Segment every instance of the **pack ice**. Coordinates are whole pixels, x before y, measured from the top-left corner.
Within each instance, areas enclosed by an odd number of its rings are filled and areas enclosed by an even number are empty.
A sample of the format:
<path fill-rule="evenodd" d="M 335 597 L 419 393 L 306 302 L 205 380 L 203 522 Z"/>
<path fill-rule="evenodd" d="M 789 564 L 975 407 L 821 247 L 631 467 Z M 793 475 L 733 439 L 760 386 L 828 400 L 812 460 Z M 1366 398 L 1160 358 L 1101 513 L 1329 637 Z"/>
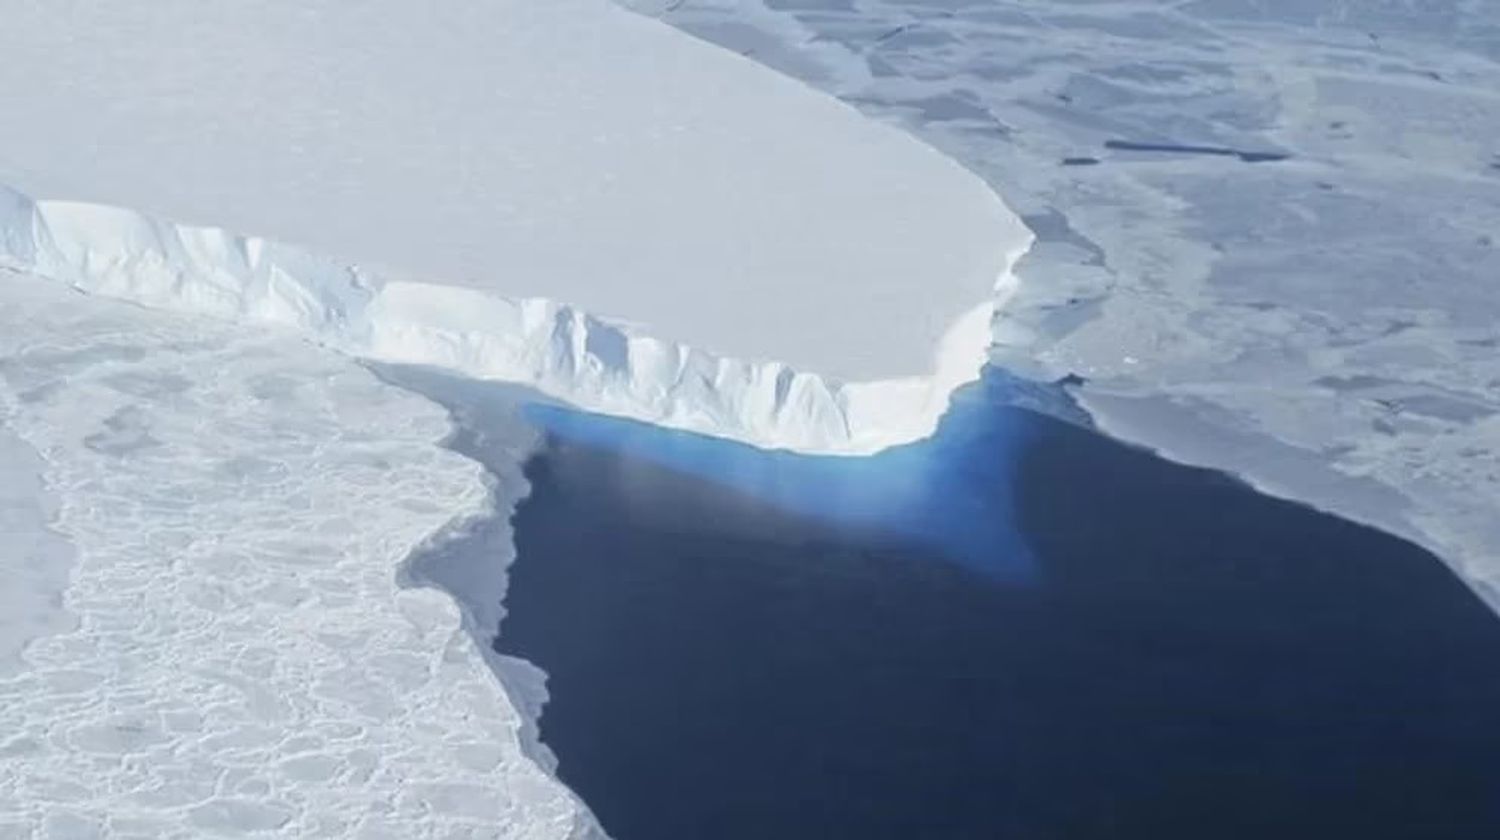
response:
<path fill-rule="evenodd" d="M 1500 149 L 1500 4 L 1459 0 L 1360 3 L 1343 0 L 1117 0 L 1107 3 L 1022 0 L 946 3 L 929 0 L 624 0 L 695 34 L 816 85 L 878 118 L 900 124 L 985 177 L 1036 233 L 1038 241 L 1018 267 L 1019 286 L 996 320 L 994 362 L 1012 374 L 1047 382 L 1073 377 L 1072 393 L 1103 430 L 1177 459 L 1237 474 L 1260 488 L 1420 542 L 1442 557 L 1500 610 L 1500 294 Z"/>
<path fill-rule="evenodd" d="M 0 75 L 7 127 L 0 145 L 0 177 L 20 190 L 3 197 L 3 264 L 97 292 L 162 307 L 296 326 L 334 349 L 386 360 L 440 364 L 485 377 L 526 382 L 583 407 L 776 447 L 825 452 L 866 452 L 930 432 L 954 387 L 976 376 L 989 342 L 989 315 L 1030 235 L 981 180 L 927 147 L 785 77 L 599 0 L 527 0 L 451 5 L 244 0 L 213 5 L 166 1 L 106 7 L 71 2 L 13 5 L 0 39 L 11 72 Z"/>

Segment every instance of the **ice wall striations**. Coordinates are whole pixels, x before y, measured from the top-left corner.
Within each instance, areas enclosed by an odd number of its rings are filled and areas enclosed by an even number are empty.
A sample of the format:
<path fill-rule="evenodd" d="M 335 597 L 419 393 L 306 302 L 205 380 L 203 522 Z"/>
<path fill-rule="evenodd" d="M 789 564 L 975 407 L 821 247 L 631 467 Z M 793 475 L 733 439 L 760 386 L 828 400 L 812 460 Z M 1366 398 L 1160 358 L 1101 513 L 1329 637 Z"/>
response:
<path fill-rule="evenodd" d="M 0 268 L 46 277 L 88 292 L 159 308 L 294 328 L 320 344 L 362 358 L 439 366 L 482 378 L 524 383 L 581 408 L 775 448 L 822 454 L 863 454 L 924 437 L 932 432 L 954 389 L 978 376 L 989 344 L 991 314 L 1013 288 L 1011 268 L 1029 247 L 1030 237 L 1019 224 L 1004 232 L 1005 266 L 992 299 L 980 301 L 946 333 L 933 355 L 930 375 L 846 383 L 770 360 L 734 360 L 645 333 L 649 328 L 623 325 L 544 298 L 509 298 L 476 288 L 395 280 L 288 245 L 214 228 L 173 223 L 121 208 L 77 202 L 36 200 L 0 187 Z"/>

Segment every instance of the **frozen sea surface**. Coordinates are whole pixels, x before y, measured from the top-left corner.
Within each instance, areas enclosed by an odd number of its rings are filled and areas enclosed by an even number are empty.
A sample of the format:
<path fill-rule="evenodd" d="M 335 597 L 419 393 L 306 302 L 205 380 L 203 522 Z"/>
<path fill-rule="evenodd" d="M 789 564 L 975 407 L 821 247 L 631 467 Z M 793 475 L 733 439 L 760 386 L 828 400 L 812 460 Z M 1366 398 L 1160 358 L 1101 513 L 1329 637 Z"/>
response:
<path fill-rule="evenodd" d="M 0 501 L 6 580 L 0 642 L 11 655 L 17 626 L 30 639 L 22 667 L 0 672 L 0 836 L 33 838 L 194 838 L 247 835 L 419 838 L 580 838 L 598 833 L 586 809 L 550 775 L 523 742 L 527 723 L 496 681 L 487 650 L 474 643 L 454 602 L 438 591 L 400 586 L 401 563 L 417 547 L 456 519 L 490 510 L 490 493 L 477 466 L 439 447 L 450 428 L 445 412 L 430 402 L 383 383 L 359 365 L 285 334 L 172 315 L 85 296 L 39 279 L 0 272 L 0 453 L 8 482 Z M 39 551 L 46 522 L 73 551 Z M 57 582 L 69 573 L 62 626 L 52 619 Z"/>
<path fill-rule="evenodd" d="M 0 678 L 22 667 L 21 653 L 31 640 L 68 627 L 71 619 L 61 605 L 72 563 L 72 546 L 49 527 L 56 513 L 57 499 L 43 487 L 44 464 L 36 451 L 10 431 L 4 393 L 0 393 L 0 578 L 5 581 L 0 593 Z"/>
<path fill-rule="evenodd" d="M 63 0 L 4 3 L 0 48 L 10 72 L 0 73 L 0 107 L 8 117 L 0 145 L 0 181 L 40 199 L 88 200 L 267 237 L 436 284 L 509 297 L 542 297 L 640 327 L 650 335 L 739 360 L 777 362 L 845 382 L 930 375 L 941 340 L 967 313 L 989 304 L 1010 260 L 1030 241 L 1023 227 L 981 180 L 910 135 L 870 121 L 831 97 L 602 0 L 498 0 L 478 4 L 346 3 L 335 0 L 171 0 L 116 6 Z M 970 377 L 983 359 L 981 341 L 968 349 Z M 450 292 L 451 308 L 473 309 L 472 296 Z"/>
<path fill-rule="evenodd" d="M 1486 594 L 1500 583 L 1500 156 L 1500 5 L 1479 1 L 1209 0 L 1171 3 L 980 0 L 627 0 L 628 4 L 835 94 L 875 117 L 904 126 L 989 180 L 1039 237 L 1019 269 L 1020 291 L 1006 303 L 992 358 L 1007 369 L 1043 380 L 1080 377 L 1079 396 L 1105 429 L 1193 462 L 1235 470 L 1263 487 L 1411 537 L 1434 549 Z"/>

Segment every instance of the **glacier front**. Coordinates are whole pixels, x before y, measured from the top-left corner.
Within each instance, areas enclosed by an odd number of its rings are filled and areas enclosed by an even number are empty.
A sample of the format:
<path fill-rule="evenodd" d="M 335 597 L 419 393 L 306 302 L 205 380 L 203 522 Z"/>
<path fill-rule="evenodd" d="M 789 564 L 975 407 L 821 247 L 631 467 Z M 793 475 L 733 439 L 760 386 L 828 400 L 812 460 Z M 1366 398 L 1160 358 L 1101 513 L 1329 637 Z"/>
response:
<path fill-rule="evenodd" d="M 865 452 L 929 433 L 954 386 L 975 377 L 989 342 L 989 313 L 1031 235 L 980 179 L 923 144 L 799 83 L 600 0 L 515 0 L 479 5 L 347 4 L 282 0 L 203 4 L 171 1 L 105 9 L 82 3 L 11 4 L 0 42 L 12 72 L 0 75 L 7 127 L 0 144 L 0 181 L 47 202 L 11 197 L 5 238 L 10 266 L 151 303 L 326 326 L 316 337 L 343 349 L 393 360 L 449 364 L 479 375 L 525 380 L 586 407 L 779 447 L 826 452 Z M 208 223 L 298 244 L 304 251 L 161 221 L 164 217 Z M 230 302 L 237 283 L 259 283 L 254 313 Z"/>

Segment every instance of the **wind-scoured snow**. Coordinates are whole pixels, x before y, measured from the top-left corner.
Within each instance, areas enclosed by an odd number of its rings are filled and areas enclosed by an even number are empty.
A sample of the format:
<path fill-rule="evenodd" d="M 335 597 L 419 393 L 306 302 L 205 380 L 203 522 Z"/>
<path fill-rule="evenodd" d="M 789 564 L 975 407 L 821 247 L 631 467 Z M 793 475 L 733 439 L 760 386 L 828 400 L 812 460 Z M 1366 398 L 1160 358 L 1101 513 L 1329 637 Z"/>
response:
<path fill-rule="evenodd" d="M 482 4 L 343 3 L 332 0 L 174 0 L 116 7 L 62 0 L 6 6 L 0 44 L 9 72 L 0 73 L 0 181 L 32 196 L 134 208 L 149 217 L 223 226 L 382 270 L 379 276 L 427 285 L 382 284 L 383 347 L 446 353 L 489 367 L 513 365 L 496 341 L 536 340 L 538 332 L 587 349 L 610 381 L 580 381 L 566 396 L 595 392 L 579 404 L 774 446 L 860 452 L 929 432 L 953 379 L 972 379 L 988 342 L 980 323 L 1030 235 L 982 180 L 904 132 L 874 122 L 830 96 L 602 0 L 502 0 Z M 84 241 L 123 259 L 160 227 L 82 205 L 53 205 L 42 215 L 62 250 Z M 220 255 L 207 240 L 183 245 L 196 266 L 212 267 Z M 900 399 L 870 393 L 867 383 L 896 384 Z M 302 315 L 266 298 L 258 314 Z M 218 292 L 183 288 L 186 297 Z"/>
<path fill-rule="evenodd" d="M 76 559 L 53 558 L 72 574 L 62 607 L 70 623 L 31 637 L 22 668 L 0 671 L 0 836 L 41 839 L 254 836 L 394 838 L 584 838 L 600 834 L 586 809 L 549 772 L 527 738 L 533 722 L 517 710 L 492 672 L 491 655 L 464 626 L 458 607 L 441 592 L 400 587 L 397 572 L 402 560 L 446 523 L 490 510 L 480 467 L 438 446 L 450 429 L 445 413 L 431 402 L 381 382 L 357 363 L 284 335 L 91 298 L 36 278 L 3 275 L 0 286 L 0 406 L 4 409 L 3 453 L 20 440 L 45 462 L 25 461 L 58 500 L 47 524 L 76 551 Z M 7 542 L 1 559 L 11 594 L 15 545 Z"/>

